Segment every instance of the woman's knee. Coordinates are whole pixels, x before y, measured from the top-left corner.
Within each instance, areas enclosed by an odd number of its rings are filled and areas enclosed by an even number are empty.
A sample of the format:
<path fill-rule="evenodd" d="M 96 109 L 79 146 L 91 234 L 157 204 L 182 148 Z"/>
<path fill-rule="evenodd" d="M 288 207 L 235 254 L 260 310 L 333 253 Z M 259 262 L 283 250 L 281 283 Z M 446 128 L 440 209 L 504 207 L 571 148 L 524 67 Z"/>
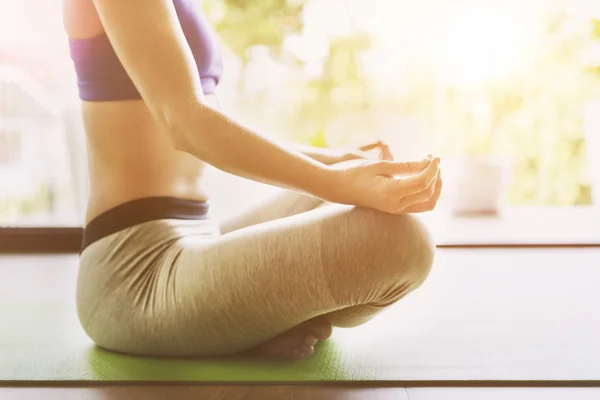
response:
<path fill-rule="evenodd" d="M 377 218 L 381 227 L 379 234 L 384 242 L 392 249 L 394 250 L 391 258 L 391 262 L 389 266 L 391 274 L 401 274 L 403 278 L 408 280 L 414 286 L 419 286 L 427 277 L 432 267 L 435 254 L 435 244 L 433 239 L 428 230 L 420 220 L 414 216 L 409 214 L 399 215 L 390 215 L 381 213 L 377 213 Z"/>
<path fill-rule="evenodd" d="M 367 209 L 354 208 L 346 216 L 351 219 L 346 225 L 346 230 L 357 236 L 362 243 L 355 243 L 354 255 L 356 260 L 361 262 L 373 276 L 386 282 L 392 282 L 404 281 L 414 288 L 420 286 L 426 279 L 432 267 L 435 254 L 435 243 L 427 228 L 415 215 L 393 215 Z"/>
<path fill-rule="evenodd" d="M 404 264 L 410 272 L 410 280 L 414 287 L 418 287 L 425 281 L 429 274 L 433 265 L 436 251 L 436 247 L 434 239 L 427 228 L 420 219 L 412 215 L 402 215 L 410 227 L 406 233 L 407 236 L 406 241 L 408 249 L 405 259 L 403 260 Z"/>

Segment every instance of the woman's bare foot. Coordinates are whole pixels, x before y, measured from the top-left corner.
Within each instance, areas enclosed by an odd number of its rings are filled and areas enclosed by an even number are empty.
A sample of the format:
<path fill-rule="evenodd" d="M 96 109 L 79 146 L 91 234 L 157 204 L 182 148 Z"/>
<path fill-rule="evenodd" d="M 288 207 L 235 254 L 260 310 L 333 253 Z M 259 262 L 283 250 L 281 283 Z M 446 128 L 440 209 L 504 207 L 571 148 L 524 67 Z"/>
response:
<path fill-rule="evenodd" d="M 252 352 L 259 355 L 264 355 L 274 357 L 278 357 L 298 359 L 311 355 L 314 351 L 314 346 L 318 341 L 327 339 L 332 334 L 332 327 L 325 317 L 317 317 L 304 322 L 256 347 Z"/>

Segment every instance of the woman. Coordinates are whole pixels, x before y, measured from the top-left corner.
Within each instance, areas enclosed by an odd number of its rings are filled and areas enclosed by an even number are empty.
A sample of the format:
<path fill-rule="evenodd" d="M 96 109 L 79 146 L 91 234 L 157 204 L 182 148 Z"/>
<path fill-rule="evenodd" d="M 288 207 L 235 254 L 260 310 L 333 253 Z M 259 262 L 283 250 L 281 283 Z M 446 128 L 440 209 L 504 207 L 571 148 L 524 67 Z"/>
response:
<path fill-rule="evenodd" d="M 338 150 L 322 150 L 277 142 L 243 126 L 220 111 L 214 91 L 223 69 L 215 35 L 195 0 L 64 0 L 64 21 L 77 74 L 89 155 L 89 196 L 77 291 L 77 309 L 83 328 L 98 345 L 111 350 L 143 355 L 210 356 L 249 352 L 260 355 L 295 358 L 311 355 L 317 342 L 330 336 L 332 326 L 348 327 L 362 324 L 424 282 L 433 261 L 434 244 L 422 224 L 410 214 L 434 209 L 442 187 L 438 159 L 430 157 L 418 162 L 393 162 L 387 146 L 377 142 L 360 150 L 381 148 L 384 161 L 366 160 L 361 150 L 351 154 Z M 230 221 L 219 222 L 209 217 L 203 174 L 206 163 L 236 175 L 283 188 L 282 193 L 254 210 L 246 210 Z"/>

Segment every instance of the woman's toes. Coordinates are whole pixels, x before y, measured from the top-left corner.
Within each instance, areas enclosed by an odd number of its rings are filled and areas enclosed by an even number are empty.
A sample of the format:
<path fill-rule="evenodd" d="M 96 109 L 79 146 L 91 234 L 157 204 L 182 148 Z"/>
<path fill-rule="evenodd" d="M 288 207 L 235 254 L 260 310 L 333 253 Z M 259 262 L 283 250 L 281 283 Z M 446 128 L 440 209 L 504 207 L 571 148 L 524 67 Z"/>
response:
<path fill-rule="evenodd" d="M 332 328 L 331 324 L 328 323 L 330 322 L 325 322 L 319 324 L 313 328 L 313 332 L 315 333 L 319 340 L 324 340 L 330 337 L 332 333 Z"/>
<path fill-rule="evenodd" d="M 305 338 L 305 344 L 309 346 L 314 346 L 318 341 L 318 337 L 313 333 L 308 333 L 308 334 Z"/>
<path fill-rule="evenodd" d="M 312 355 L 314 351 L 314 347 L 310 345 L 305 345 L 307 344 L 303 345 L 300 348 L 303 355 L 305 357 Z"/>
<path fill-rule="evenodd" d="M 292 351 L 292 356 L 295 358 L 299 358 L 303 357 L 303 355 L 302 351 L 298 348 L 294 348 Z"/>

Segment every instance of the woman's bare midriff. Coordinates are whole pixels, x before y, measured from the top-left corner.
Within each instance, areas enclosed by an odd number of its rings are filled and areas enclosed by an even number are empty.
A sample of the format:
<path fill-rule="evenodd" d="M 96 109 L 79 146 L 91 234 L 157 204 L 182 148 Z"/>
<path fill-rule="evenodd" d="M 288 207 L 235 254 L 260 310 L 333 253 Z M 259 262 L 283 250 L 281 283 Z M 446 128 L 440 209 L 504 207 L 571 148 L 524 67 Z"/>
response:
<path fill-rule="evenodd" d="M 166 196 L 197 200 L 208 200 L 203 174 L 205 167 L 204 163 L 191 155 L 174 149 L 168 137 L 168 132 L 161 132 L 142 99 L 128 101 L 84 102 L 82 108 L 87 144 L 89 185 L 86 224 L 92 219 L 107 210 L 125 202 L 136 199 L 155 196 Z M 216 96 L 208 95 L 207 99 L 212 105 L 217 106 Z"/>
<path fill-rule="evenodd" d="M 88 190 L 88 199 L 85 223 L 107 210 L 128 201 L 146 197 L 159 196 L 166 196 L 197 200 L 208 200 L 203 175 L 205 164 L 191 155 L 174 149 L 169 139 L 168 132 L 161 132 L 143 100 L 114 101 L 83 102 L 82 107 L 84 127 L 87 140 L 88 170 L 89 183 Z M 71 38 L 83 39 L 96 36 L 104 33 L 104 29 L 91 0 L 63 0 L 63 21 L 67 34 Z M 219 106 L 215 95 L 206 95 L 208 103 L 214 106 Z"/>

